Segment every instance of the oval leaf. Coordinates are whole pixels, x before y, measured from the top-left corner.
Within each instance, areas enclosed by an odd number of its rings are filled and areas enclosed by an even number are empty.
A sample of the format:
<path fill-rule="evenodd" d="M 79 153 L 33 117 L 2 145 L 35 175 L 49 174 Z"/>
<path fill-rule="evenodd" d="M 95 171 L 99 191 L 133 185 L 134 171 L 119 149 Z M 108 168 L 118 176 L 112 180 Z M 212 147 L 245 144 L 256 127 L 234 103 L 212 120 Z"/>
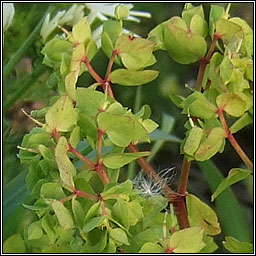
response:
<path fill-rule="evenodd" d="M 72 188 L 74 188 L 74 184 L 73 177 L 76 173 L 76 170 L 74 166 L 69 158 L 67 154 L 68 147 L 68 143 L 65 137 L 63 135 L 59 140 L 57 145 L 55 149 L 55 156 L 56 162 L 58 166 L 60 174 L 61 181 L 66 185 L 68 189 L 72 191 Z"/>
<path fill-rule="evenodd" d="M 61 96 L 55 104 L 53 104 L 47 112 L 45 118 L 46 122 L 52 132 L 55 128 L 58 131 L 63 132 L 67 132 L 72 131 L 72 130 L 77 123 L 78 116 L 76 111 L 73 106 L 72 100 L 67 96 Z"/>
<path fill-rule="evenodd" d="M 203 234 L 204 230 L 200 227 L 190 227 L 192 228 L 188 228 L 181 230 L 180 230 L 172 234 L 170 239 L 169 248 L 173 248 L 173 252 L 178 253 L 197 253 L 206 245 L 203 241 Z"/>
<path fill-rule="evenodd" d="M 230 236 L 226 236 L 225 239 L 225 240 L 227 240 L 222 242 L 224 247 L 230 252 L 233 253 L 238 253 L 249 254 L 253 253 L 253 244 L 246 242 L 241 242 L 234 238 Z"/>
<path fill-rule="evenodd" d="M 209 159 L 217 153 L 220 149 L 222 145 L 226 135 L 224 129 L 220 127 L 214 127 L 210 132 L 208 136 L 203 140 L 195 154 L 195 159 L 198 161 L 204 161 Z"/>
<path fill-rule="evenodd" d="M 110 237 L 116 241 L 123 244 L 128 245 L 129 245 L 128 239 L 126 234 L 125 231 L 120 228 L 113 228 L 115 229 L 110 229 L 109 232 Z"/>
<path fill-rule="evenodd" d="M 134 122 L 131 117 L 119 115 L 106 112 L 105 112 L 98 114 L 98 124 L 100 129 L 106 133 L 109 137 L 112 143 L 116 145 L 121 147 L 125 147 L 129 145 L 134 136 L 134 126 L 135 126 Z"/>
<path fill-rule="evenodd" d="M 203 227 L 202 228 L 204 229 L 204 233 L 207 234 L 212 235 L 216 235 L 220 233 L 221 231 L 217 216 L 213 209 L 203 202 L 198 198 L 192 194 L 188 194 L 186 198 L 189 219 L 191 226 Z"/>
<path fill-rule="evenodd" d="M 162 247 L 158 244 L 150 242 L 148 242 L 144 244 L 141 248 L 139 252 L 140 253 L 164 253 L 164 251 Z"/>
<path fill-rule="evenodd" d="M 185 153 L 189 155 L 193 156 L 193 155 L 198 148 L 201 140 L 203 136 L 203 129 L 202 129 L 199 127 L 193 127 L 189 133 L 189 134 L 185 142 L 184 149 L 184 153 Z"/>
<path fill-rule="evenodd" d="M 73 219 L 71 215 L 69 210 L 64 206 L 62 202 L 58 201 L 54 201 L 53 203 L 52 201 L 52 207 L 58 219 L 59 223 L 63 229 L 69 229 L 74 228 L 74 224 Z"/>
<path fill-rule="evenodd" d="M 173 17 L 166 25 L 164 29 L 164 41 L 166 48 L 173 59 L 177 62 L 183 64 L 188 64 L 193 63 L 197 61 L 205 55 L 207 50 L 207 44 L 203 37 L 197 34 L 194 34 L 192 31 L 188 31 L 185 27 L 187 25 L 182 23 L 181 18 L 177 17 Z"/>
<path fill-rule="evenodd" d="M 246 109 L 246 103 L 242 98 L 240 95 L 233 93 L 222 93 L 224 94 L 220 94 L 216 99 L 216 102 L 219 108 L 223 108 L 225 112 L 226 112 L 230 115 L 235 117 L 239 117 L 243 115 Z"/>
<path fill-rule="evenodd" d="M 152 153 L 150 152 L 140 152 L 138 153 L 125 153 L 121 154 L 115 153 L 108 155 L 103 158 L 103 162 L 106 167 L 114 169 L 119 168 L 129 163 L 138 158 L 148 156 Z"/>
<path fill-rule="evenodd" d="M 127 86 L 136 86 L 148 83 L 152 81 L 157 77 L 159 73 L 158 71 L 150 70 L 139 71 L 135 70 L 119 69 L 116 70 L 112 72 L 111 72 L 110 76 L 109 76 L 112 83 Z"/>

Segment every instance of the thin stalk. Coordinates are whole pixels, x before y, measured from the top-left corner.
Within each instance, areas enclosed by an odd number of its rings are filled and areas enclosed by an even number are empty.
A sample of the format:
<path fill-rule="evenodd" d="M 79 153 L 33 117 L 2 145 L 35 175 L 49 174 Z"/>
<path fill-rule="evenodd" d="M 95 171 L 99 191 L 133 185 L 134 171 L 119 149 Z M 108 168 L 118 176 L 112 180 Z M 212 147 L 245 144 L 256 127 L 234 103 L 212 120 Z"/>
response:
<path fill-rule="evenodd" d="M 105 83 L 105 82 L 97 73 L 93 68 L 90 63 L 87 57 L 84 57 L 82 60 L 82 62 L 84 62 L 89 72 L 96 81 L 103 87 L 103 86 Z"/>
<path fill-rule="evenodd" d="M 69 144 L 69 146 L 68 151 L 72 153 L 78 158 L 93 169 L 96 169 L 96 165 L 91 161 L 79 152 L 73 147 Z"/>
<path fill-rule="evenodd" d="M 233 147 L 236 151 L 237 153 L 245 164 L 246 165 L 248 166 L 250 170 L 252 175 L 253 175 L 253 165 L 252 161 L 251 161 L 243 150 L 238 143 L 233 135 L 226 122 L 223 112 L 223 107 L 221 107 L 218 111 L 219 118 L 221 122 L 224 129 L 225 129 L 226 135 L 227 138 Z"/>
<path fill-rule="evenodd" d="M 178 193 L 185 196 L 188 182 L 189 172 L 191 164 L 191 162 L 188 162 L 185 156 L 183 159 L 183 163 L 182 167 L 181 174 L 178 187 Z"/>
<path fill-rule="evenodd" d="M 96 195 L 90 194 L 80 190 L 75 190 L 74 192 L 77 197 L 81 197 L 90 199 L 92 201 L 96 201 L 96 202 L 98 201 L 98 197 Z"/>
<path fill-rule="evenodd" d="M 95 169 L 95 170 L 98 174 L 105 185 L 107 185 L 110 181 L 110 180 L 106 171 L 103 166 L 103 162 L 104 161 L 100 160 L 97 165 Z"/>
<path fill-rule="evenodd" d="M 107 81 L 108 83 L 110 73 L 111 73 L 112 68 L 115 58 L 116 57 L 118 53 L 117 50 L 114 50 L 112 53 L 112 55 L 110 59 L 108 64 L 107 69 L 105 76 L 105 81 Z"/>
<path fill-rule="evenodd" d="M 26 51 L 30 45 L 32 45 L 35 40 L 38 39 L 38 36 L 40 32 L 41 27 L 44 21 L 45 17 L 50 10 L 52 10 L 53 7 L 50 6 L 45 13 L 43 17 L 32 32 L 27 39 L 21 46 L 9 61 L 6 65 L 3 70 L 3 79 L 4 83 L 5 81 L 9 74 L 10 74 L 17 64 Z"/>
<path fill-rule="evenodd" d="M 208 63 L 209 63 L 216 46 L 217 42 L 220 38 L 221 36 L 219 34 L 215 34 L 213 40 L 206 56 L 200 60 L 200 64 L 198 73 L 197 77 L 196 88 L 197 91 L 201 91 L 203 79 L 206 67 Z"/>

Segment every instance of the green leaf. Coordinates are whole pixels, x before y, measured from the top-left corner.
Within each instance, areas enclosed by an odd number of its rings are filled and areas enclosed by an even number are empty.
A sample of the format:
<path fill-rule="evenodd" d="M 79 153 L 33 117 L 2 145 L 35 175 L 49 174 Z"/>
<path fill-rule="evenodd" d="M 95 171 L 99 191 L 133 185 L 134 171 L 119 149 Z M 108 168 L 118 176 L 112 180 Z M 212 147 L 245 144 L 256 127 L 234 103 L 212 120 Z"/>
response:
<path fill-rule="evenodd" d="M 220 35 L 221 35 L 221 40 L 226 44 L 228 44 L 234 36 L 236 36 L 240 39 L 242 38 L 243 32 L 242 27 L 231 21 L 222 18 L 218 20 L 216 24 L 216 33 Z"/>
<path fill-rule="evenodd" d="M 127 86 L 136 86 L 148 83 L 152 81 L 157 77 L 159 73 L 158 71 L 150 70 L 146 70 L 140 71 L 136 70 L 118 69 L 111 72 L 109 77 L 112 83 Z"/>
<path fill-rule="evenodd" d="M 70 245 L 50 245 L 50 246 L 43 248 L 42 253 L 51 254 L 66 254 L 70 253 L 70 254 L 74 253 L 74 252 L 71 247 Z"/>
<path fill-rule="evenodd" d="M 204 98 L 205 99 L 198 99 L 192 102 L 189 106 L 189 113 L 193 116 L 204 119 L 216 118 L 217 116 L 216 112 L 217 108 L 212 104 Z"/>
<path fill-rule="evenodd" d="M 112 214 L 113 218 L 114 219 L 124 227 L 128 230 L 130 226 L 128 211 L 129 213 L 129 210 L 127 202 L 122 199 L 117 199 L 114 205 L 113 206 L 111 214 Z M 124 214 L 125 213 L 127 214 Z"/>
<path fill-rule="evenodd" d="M 201 251 L 200 249 L 200 253 L 212 253 L 218 249 L 218 245 L 214 242 L 214 240 L 212 236 L 204 235 L 203 240 L 203 241 L 206 245 Z"/>
<path fill-rule="evenodd" d="M 123 65 L 128 69 L 134 70 L 138 70 L 144 68 L 147 64 L 151 58 L 154 47 L 154 43 L 151 41 L 146 39 L 135 37 L 130 36 L 125 34 L 126 35 L 119 36 L 116 41 L 115 48 L 115 49 L 118 53 L 118 54 L 121 58 Z"/>
<path fill-rule="evenodd" d="M 204 230 L 200 227 L 192 227 L 190 228 L 186 228 L 182 230 L 180 230 L 172 234 L 170 240 L 169 244 L 169 248 L 173 248 L 173 252 L 178 253 L 197 253 L 206 245 L 203 241 L 203 234 Z"/>
<path fill-rule="evenodd" d="M 108 58 L 110 58 L 112 56 L 113 48 L 114 48 L 113 44 L 111 40 L 111 37 L 107 34 L 109 33 L 103 32 L 102 36 L 101 37 L 101 41 L 102 49 Z"/>
<path fill-rule="evenodd" d="M 214 127 L 210 132 L 208 136 L 204 139 L 202 141 L 198 149 L 195 154 L 195 159 L 198 161 L 204 161 L 209 159 L 213 156 L 220 150 L 224 140 L 225 140 L 225 134 L 226 136 L 224 129 L 220 127 Z"/>
<path fill-rule="evenodd" d="M 99 216 L 101 217 L 96 217 L 92 218 L 82 226 L 84 227 L 82 228 L 83 232 L 89 232 L 95 228 L 100 226 L 104 221 L 106 217 L 104 216 Z"/>
<path fill-rule="evenodd" d="M 72 200 L 72 210 L 74 217 L 75 223 L 81 228 L 83 227 L 84 223 L 84 210 L 82 206 L 78 200 L 76 200 L 76 197 L 73 197 Z"/>
<path fill-rule="evenodd" d="M 82 19 L 79 22 L 73 26 L 72 33 L 73 39 L 75 44 L 76 43 L 84 43 L 86 40 L 91 38 L 91 30 L 90 25 L 87 19 L 87 17 L 86 17 Z"/>
<path fill-rule="evenodd" d="M 134 136 L 134 123 L 133 119 L 127 116 L 118 115 L 109 113 L 108 112 L 104 112 L 99 114 L 97 119 L 99 128 L 106 133 L 109 137 L 111 141 L 111 142 L 120 147 L 125 147 L 129 145 L 132 140 Z"/>
<path fill-rule="evenodd" d="M 106 33 L 107 33 L 112 43 L 112 46 L 116 41 L 117 37 L 121 35 L 122 31 L 122 27 L 120 22 L 113 20 L 107 20 L 103 21 L 103 34 Z M 108 57 L 110 57 L 109 55 Z M 112 53 L 112 50 L 111 51 Z"/>
<path fill-rule="evenodd" d="M 77 109 L 78 107 L 81 111 L 83 113 L 89 116 L 93 116 L 93 117 L 97 115 L 103 107 L 106 100 L 105 101 L 105 97 L 104 93 L 90 89 L 86 88 L 78 88 L 76 91 L 76 95 Z"/>
<path fill-rule="evenodd" d="M 48 200 L 49 199 L 55 199 L 59 200 L 65 197 L 67 197 L 66 196 L 61 187 L 58 183 L 52 182 L 48 182 L 50 183 L 44 183 L 41 187 L 40 194 L 42 198 L 46 201 L 47 204 Z"/>
<path fill-rule="evenodd" d="M 74 228 L 74 224 L 73 219 L 69 210 L 64 206 L 62 202 L 58 201 L 53 201 L 51 205 L 58 219 L 59 223 L 63 229 L 70 229 Z"/>
<path fill-rule="evenodd" d="M 191 226 L 195 226 L 203 228 L 205 233 L 213 236 L 218 234 L 221 232 L 220 225 L 218 222 L 218 219 L 216 214 L 210 207 L 195 196 L 191 194 L 187 194 L 186 200 L 188 212 L 189 219 Z"/>
<path fill-rule="evenodd" d="M 229 20 L 229 21 L 234 23 L 240 26 L 243 30 L 243 39 L 242 44 L 240 50 L 240 52 L 244 55 L 246 55 L 250 57 L 253 55 L 253 31 L 251 27 L 249 26 L 245 20 L 238 17 L 234 17 Z"/>
<path fill-rule="evenodd" d="M 103 161 L 104 165 L 109 168 L 116 169 L 121 167 L 129 163 L 138 158 L 148 156 L 152 153 L 150 152 L 140 152 L 138 153 L 124 153 L 122 154 L 114 153 L 104 156 Z"/>
<path fill-rule="evenodd" d="M 184 7 L 184 11 L 182 13 L 182 18 L 186 23 L 188 27 L 191 23 L 194 16 L 198 16 L 204 19 L 204 12 L 203 7 L 202 5 L 194 7 L 191 3 L 186 3 Z"/>
<path fill-rule="evenodd" d="M 69 141 L 70 145 L 74 148 L 76 148 L 76 147 L 78 144 L 80 140 L 80 127 L 78 126 L 76 126 L 73 130 L 70 135 Z"/>
<path fill-rule="evenodd" d="M 253 123 L 253 119 L 248 113 L 244 113 L 230 128 L 230 130 L 232 133 L 233 134 L 237 132 L 246 126 L 252 123 Z"/>
<path fill-rule="evenodd" d="M 222 62 L 219 67 L 220 69 L 220 77 L 221 77 L 223 82 L 225 83 L 223 84 L 226 84 L 231 81 L 230 80 L 232 75 L 233 70 L 233 66 L 231 61 L 229 57 L 228 56 L 224 56 L 224 57 L 222 61 Z"/>
<path fill-rule="evenodd" d="M 144 119 L 142 123 L 143 125 L 146 129 L 148 133 L 150 133 L 157 129 L 157 128 L 159 125 L 157 123 L 150 119 Z"/>
<path fill-rule="evenodd" d="M 45 47 L 42 49 L 42 53 L 45 57 L 44 56 L 43 64 L 45 64 L 56 69 L 59 68 L 62 61 L 63 55 L 63 53 L 66 53 L 71 55 L 73 50 L 73 44 L 65 40 L 54 37 L 56 38 L 54 38 L 46 43 Z"/>
<path fill-rule="evenodd" d="M 137 200 L 134 200 L 130 202 L 127 202 L 128 208 L 128 214 L 130 226 L 133 226 L 137 224 L 144 216 L 141 205 L 139 203 Z"/>
<path fill-rule="evenodd" d="M 223 232 L 227 235 L 233 236 L 238 239 L 244 241 L 250 241 L 250 236 L 248 232 L 248 225 L 246 221 L 246 216 L 243 212 L 240 204 L 234 194 L 232 190 L 229 188 L 225 191 L 215 199 L 215 204 L 217 212 L 218 217 L 220 221 Z M 203 173 L 206 177 L 207 182 L 208 182 L 211 189 L 212 193 L 215 191 L 219 184 L 223 179 L 222 172 L 213 164 L 211 160 L 203 162 L 197 162 L 198 165 Z M 234 211 L 230 211 L 231 208 Z M 236 225 L 233 224 L 236 223 Z"/>
<path fill-rule="evenodd" d="M 93 217 L 97 215 L 99 215 L 100 211 L 100 202 L 96 202 L 98 203 L 93 204 L 87 212 L 85 218 L 85 222 L 92 218 Z"/>
<path fill-rule="evenodd" d="M 74 166 L 69 158 L 67 154 L 68 148 L 68 143 L 65 137 L 63 135 L 59 140 L 57 145 L 55 149 L 55 156 L 56 162 L 58 166 L 60 174 L 61 181 L 66 185 L 68 189 L 72 191 L 72 188 L 74 188 L 73 176 L 75 176 L 76 172 L 76 170 Z"/>
<path fill-rule="evenodd" d="M 191 31 L 187 31 L 186 23 L 179 17 L 172 17 L 166 25 L 164 31 L 164 41 L 166 48 L 173 59 L 177 62 L 181 64 L 188 64 L 193 63 L 197 61 L 205 55 L 207 50 L 207 44 L 203 37 L 197 34 L 195 34 Z"/>
<path fill-rule="evenodd" d="M 31 223 L 28 228 L 28 240 L 37 239 L 39 239 L 43 234 L 42 228 L 41 225 L 41 221 L 36 221 L 32 223 Z"/>
<path fill-rule="evenodd" d="M 162 247 L 158 244 L 156 243 L 148 242 L 143 245 L 138 253 L 164 253 L 164 251 Z"/>
<path fill-rule="evenodd" d="M 253 244 L 245 242 L 241 242 L 234 238 L 230 236 L 226 236 L 225 239 L 225 240 L 227 240 L 222 242 L 224 247 L 230 252 L 233 253 L 245 253 L 249 254 L 253 253 Z"/>
<path fill-rule="evenodd" d="M 154 42 L 155 44 L 154 49 L 155 51 L 160 49 L 162 50 L 166 50 L 164 43 L 164 29 L 165 25 L 170 21 L 166 21 L 158 25 L 152 30 L 150 31 L 148 35 L 148 39 Z"/>
<path fill-rule="evenodd" d="M 124 5 L 120 4 L 122 5 L 117 5 L 115 9 L 115 16 L 117 20 L 126 19 L 127 19 L 129 15 L 129 11 L 131 7 L 127 6 L 128 5 Z"/>
<path fill-rule="evenodd" d="M 213 200 L 222 193 L 222 192 L 235 183 L 236 183 L 242 180 L 247 178 L 250 174 L 250 172 L 251 171 L 238 168 L 232 168 L 229 172 L 227 177 L 223 180 L 222 181 L 217 188 L 211 197 L 211 201 L 215 201 Z"/>
<path fill-rule="evenodd" d="M 96 54 L 98 50 L 96 43 L 91 39 L 86 46 L 85 53 L 85 54 L 89 61 L 91 61 L 94 57 Z"/>
<path fill-rule="evenodd" d="M 129 180 L 128 180 L 124 182 L 114 186 L 108 189 L 101 193 L 101 196 L 105 198 L 106 196 L 114 194 L 120 194 L 118 195 L 124 194 L 128 194 L 132 192 L 132 190 L 133 186 L 131 181 Z"/>
<path fill-rule="evenodd" d="M 72 54 L 72 57 L 70 65 L 70 71 L 73 72 L 77 72 L 78 75 L 79 73 L 81 66 L 82 61 L 86 55 L 85 52 L 85 48 L 84 44 L 80 44 L 76 46 Z"/>
<path fill-rule="evenodd" d="M 208 33 L 208 29 L 206 20 L 204 18 L 197 14 L 195 14 L 192 18 L 190 23 L 190 27 L 191 31 L 195 34 L 197 34 L 205 38 L 206 37 Z"/>
<path fill-rule="evenodd" d="M 203 129 L 199 128 L 201 127 L 193 127 L 189 133 L 188 137 L 186 139 L 185 144 L 183 149 L 185 154 L 192 156 L 193 156 L 196 151 L 197 150 L 199 146 L 204 133 Z"/>
<path fill-rule="evenodd" d="M 78 116 L 76 111 L 73 106 L 72 100 L 67 96 L 61 96 L 53 106 L 51 106 L 47 113 L 45 117 L 46 122 L 49 127 L 51 132 L 55 129 L 60 132 L 67 132 L 72 131 L 72 130 L 77 123 Z"/>
<path fill-rule="evenodd" d="M 53 216 L 48 213 L 46 213 L 42 219 L 41 224 L 43 230 L 45 231 L 49 238 L 51 244 L 54 244 L 55 240 L 56 242 L 57 235 L 54 230 L 53 227 L 54 229 L 55 222 L 53 218 Z"/>
<path fill-rule="evenodd" d="M 3 245 L 3 253 L 26 253 L 26 247 L 25 242 L 22 238 L 21 234 L 17 234 L 13 235 L 6 240 Z"/>
<path fill-rule="evenodd" d="M 211 5 L 211 7 L 209 17 L 209 33 L 211 37 L 212 38 L 213 38 L 217 21 L 224 16 L 225 12 L 225 9 L 223 7 L 216 5 Z"/>
<path fill-rule="evenodd" d="M 239 94 L 232 93 L 222 93 L 224 94 L 220 94 L 216 99 L 216 102 L 219 108 L 223 108 L 225 112 L 226 112 L 230 115 L 235 117 L 239 117 L 243 115 L 246 109 L 246 104 Z"/>
<path fill-rule="evenodd" d="M 81 137 L 85 137 L 88 136 L 92 138 L 95 142 L 97 139 L 97 128 L 95 124 L 91 119 L 90 117 L 82 113 L 79 113 L 78 127 L 79 126 L 81 130 Z"/>
<path fill-rule="evenodd" d="M 115 229 L 110 229 L 109 232 L 110 237 L 117 242 L 122 244 L 129 245 L 129 242 L 126 234 L 125 231 L 120 228 L 113 228 Z"/>

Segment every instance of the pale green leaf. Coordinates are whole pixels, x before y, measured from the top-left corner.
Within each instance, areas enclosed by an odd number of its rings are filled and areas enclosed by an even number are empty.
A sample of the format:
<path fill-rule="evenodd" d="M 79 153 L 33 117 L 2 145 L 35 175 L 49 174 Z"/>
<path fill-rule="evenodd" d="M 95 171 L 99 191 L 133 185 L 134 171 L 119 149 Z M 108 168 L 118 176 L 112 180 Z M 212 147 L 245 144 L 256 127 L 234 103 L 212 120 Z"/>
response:
<path fill-rule="evenodd" d="M 173 252 L 178 253 L 197 253 L 206 245 L 203 241 L 203 232 L 204 232 L 203 228 L 199 227 L 190 227 L 192 228 L 187 228 L 177 231 L 171 235 L 170 241 L 169 244 L 169 248 L 173 248 Z"/>
<path fill-rule="evenodd" d="M 141 152 L 137 153 L 122 153 L 124 154 L 114 153 L 110 154 L 103 157 L 103 162 L 105 166 L 109 168 L 116 169 L 121 167 L 129 163 L 138 158 L 148 156 L 152 153 L 150 152 Z"/>
<path fill-rule="evenodd" d="M 51 205 L 58 219 L 59 223 L 63 229 L 70 229 L 74 228 L 74 224 L 73 219 L 69 210 L 64 206 L 62 202 L 58 201 L 53 201 Z"/>
<path fill-rule="evenodd" d="M 148 83 L 154 80 L 158 76 L 159 72 L 154 70 L 146 70 L 140 71 L 136 70 L 118 69 L 111 72 L 109 77 L 112 83 L 127 86 L 136 86 Z"/>
<path fill-rule="evenodd" d="M 216 214 L 212 208 L 195 196 L 191 194 L 188 194 L 186 198 L 187 207 L 190 224 L 192 227 L 195 226 L 203 228 L 205 233 L 213 236 L 219 234 L 221 231 L 220 225 Z"/>
<path fill-rule="evenodd" d="M 214 201 L 217 196 L 218 196 L 225 190 L 235 183 L 247 178 L 250 174 L 250 172 L 251 171 L 238 168 L 232 168 L 229 172 L 227 177 L 221 181 L 221 182 L 213 194 L 211 198 L 211 201 Z"/>

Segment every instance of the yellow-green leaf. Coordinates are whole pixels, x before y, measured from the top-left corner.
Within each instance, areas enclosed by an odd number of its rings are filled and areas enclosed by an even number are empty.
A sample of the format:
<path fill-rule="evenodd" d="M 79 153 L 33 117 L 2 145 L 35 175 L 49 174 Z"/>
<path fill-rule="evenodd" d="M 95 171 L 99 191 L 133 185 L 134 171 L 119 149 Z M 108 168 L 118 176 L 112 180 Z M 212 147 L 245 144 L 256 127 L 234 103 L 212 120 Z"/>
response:
<path fill-rule="evenodd" d="M 191 194 L 188 194 L 186 198 L 187 207 L 190 224 L 193 228 L 194 226 L 203 228 L 205 233 L 213 236 L 219 234 L 221 231 L 220 225 L 216 214 L 212 208 L 195 196 Z"/>

